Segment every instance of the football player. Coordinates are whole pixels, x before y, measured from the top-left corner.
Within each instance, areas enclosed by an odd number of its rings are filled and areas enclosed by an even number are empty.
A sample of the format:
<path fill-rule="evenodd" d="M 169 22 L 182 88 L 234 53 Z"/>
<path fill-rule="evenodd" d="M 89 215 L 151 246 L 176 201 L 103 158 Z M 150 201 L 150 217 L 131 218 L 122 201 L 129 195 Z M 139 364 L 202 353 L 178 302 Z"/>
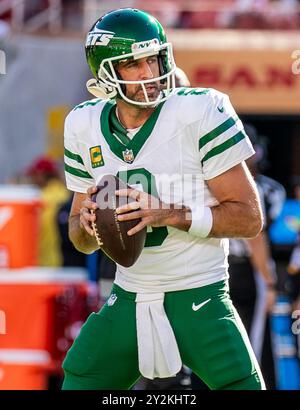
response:
<path fill-rule="evenodd" d="M 211 389 L 264 389 L 264 381 L 244 328 L 230 299 L 228 291 L 227 257 L 229 237 L 255 237 L 262 229 L 262 213 L 255 185 L 244 161 L 255 153 L 227 95 L 213 89 L 203 88 L 175 88 L 175 65 L 171 44 L 167 41 L 164 29 L 154 17 L 137 9 L 126 8 L 110 12 L 99 19 L 88 33 L 86 43 L 86 57 L 94 78 L 87 83 L 88 90 L 98 98 L 80 104 L 71 111 L 65 122 L 65 166 L 67 187 L 75 192 L 69 222 L 69 235 L 75 247 L 86 254 L 99 249 L 91 225 L 95 218 L 91 211 L 97 207 L 91 200 L 91 195 L 96 192 L 97 181 L 105 174 L 113 174 L 127 182 L 133 189 L 117 191 L 117 195 L 133 197 L 133 202 L 117 209 L 119 221 L 141 218 L 141 222 L 127 232 L 132 236 L 147 225 L 147 237 L 145 247 L 136 263 L 128 268 L 118 265 L 110 298 L 100 311 L 89 317 L 66 357 L 63 366 L 65 373 L 63 389 L 130 389 L 142 375 L 150 379 L 169 377 L 176 374 L 184 364 L 194 371 Z"/>

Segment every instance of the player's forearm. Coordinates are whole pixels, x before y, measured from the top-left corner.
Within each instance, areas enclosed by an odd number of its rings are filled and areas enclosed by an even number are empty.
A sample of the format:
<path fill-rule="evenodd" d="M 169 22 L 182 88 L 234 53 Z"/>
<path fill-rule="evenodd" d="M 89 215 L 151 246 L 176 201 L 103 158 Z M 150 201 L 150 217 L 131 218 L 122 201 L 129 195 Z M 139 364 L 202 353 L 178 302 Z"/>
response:
<path fill-rule="evenodd" d="M 260 233 L 263 225 L 263 219 L 261 210 L 258 203 L 253 205 L 236 202 L 230 202 L 228 201 L 211 208 L 213 219 L 213 224 L 208 237 L 229 238 L 233 237 L 238 238 L 254 238 Z M 184 231 L 189 231 L 191 224 L 191 212 L 190 208 L 183 206 L 183 208 L 177 209 L 174 204 L 169 204 L 169 209 L 164 211 L 166 215 L 160 216 L 167 226 L 171 226 Z"/>
<path fill-rule="evenodd" d="M 261 232 L 263 224 L 263 219 L 261 209 L 258 203 L 248 204 L 237 202 L 231 202 L 224 202 L 217 206 L 211 208 L 213 219 L 213 225 L 208 237 L 229 238 L 252 238 L 257 236 Z"/>
<path fill-rule="evenodd" d="M 75 248 L 82 253 L 89 254 L 93 252 L 99 248 L 99 247 L 94 237 L 88 234 L 85 229 L 80 226 L 80 215 L 74 215 L 69 218 L 69 237 Z"/>

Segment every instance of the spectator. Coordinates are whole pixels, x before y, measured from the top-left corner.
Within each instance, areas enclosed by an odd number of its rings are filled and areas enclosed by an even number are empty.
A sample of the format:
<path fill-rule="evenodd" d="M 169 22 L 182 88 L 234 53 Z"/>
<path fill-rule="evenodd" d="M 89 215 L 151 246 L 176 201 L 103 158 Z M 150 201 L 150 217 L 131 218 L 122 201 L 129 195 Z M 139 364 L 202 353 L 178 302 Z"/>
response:
<path fill-rule="evenodd" d="M 62 257 L 60 247 L 60 242 L 56 219 L 58 209 L 67 199 L 69 194 L 60 178 L 58 167 L 52 159 L 45 157 L 41 157 L 34 161 L 27 171 L 27 175 L 33 184 L 37 185 L 41 190 L 43 206 L 41 214 L 41 223 L 39 243 L 39 266 L 62 266 Z"/>
<path fill-rule="evenodd" d="M 300 367 L 300 338 L 299 325 L 296 324 L 299 323 L 300 305 L 300 218 L 295 225 L 295 226 L 298 231 L 297 240 L 295 247 L 292 251 L 289 263 L 287 269 L 289 275 L 288 276 L 287 285 L 286 285 L 292 304 L 292 310 L 293 314 L 292 318 L 294 321 L 292 328 L 293 332 L 295 335 L 297 351 L 297 356 L 299 365 Z M 299 211 L 300 209 L 300 179 L 296 181 L 294 189 L 295 199 L 299 204 Z M 293 327 L 296 326 L 296 329 Z"/>
<path fill-rule="evenodd" d="M 294 302 L 294 310 L 300 309 L 300 219 L 294 218 L 293 225 L 294 229 L 297 230 L 297 236 L 296 243 L 292 251 L 287 269 L 289 276 L 288 284 L 288 288 L 290 291 L 292 298 Z M 300 179 L 295 183 L 294 192 L 295 200 L 298 202 L 300 211 Z"/>
<path fill-rule="evenodd" d="M 298 220 L 297 226 L 298 230 L 297 243 L 292 252 L 290 260 L 288 267 L 288 273 L 292 275 L 296 274 L 300 274 L 300 220 Z M 300 207 L 300 178 L 295 184 L 294 192 L 295 196 L 295 200 L 299 202 L 299 209 Z M 299 296 L 299 307 L 300 305 L 300 294 Z M 300 288 L 299 290 L 299 295 L 300 293 Z"/>
<path fill-rule="evenodd" d="M 274 29 L 295 29 L 299 28 L 299 13 L 298 15 L 299 8 L 299 4 L 297 0 L 270 0 L 269 8 L 268 13 L 269 26 Z"/>

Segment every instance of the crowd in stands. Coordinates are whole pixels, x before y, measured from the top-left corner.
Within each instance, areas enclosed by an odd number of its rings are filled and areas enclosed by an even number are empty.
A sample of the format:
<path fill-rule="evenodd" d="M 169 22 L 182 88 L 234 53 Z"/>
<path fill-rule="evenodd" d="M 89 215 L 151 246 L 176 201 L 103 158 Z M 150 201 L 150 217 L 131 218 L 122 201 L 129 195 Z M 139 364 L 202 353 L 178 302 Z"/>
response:
<path fill-rule="evenodd" d="M 185 1 L 179 0 L 162 0 L 158 1 L 152 0 L 121 0 L 117 4 L 122 7 L 135 7 L 143 9 L 150 12 L 156 16 L 165 27 L 173 28 L 192 29 L 233 29 L 286 30 L 296 30 L 300 28 L 300 0 L 227 0 L 223 1 L 219 0 L 189 0 Z M 63 29 L 76 30 L 83 30 L 84 11 L 86 8 L 90 12 L 92 6 L 94 7 L 93 11 L 95 18 L 114 7 L 113 3 L 108 0 L 94 3 L 96 7 L 86 0 L 61 0 L 62 19 L 63 23 L 62 25 Z M 49 8 L 50 0 L 26 0 L 25 5 L 24 20 L 28 20 L 37 13 Z M 6 19 L 8 22 L 11 18 L 11 12 L 6 12 L 6 14 L 0 15 L 0 19 Z M 0 11 L 2 1 L 0 0 Z"/>
<path fill-rule="evenodd" d="M 296 0 L 227 0 L 223 2 L 216 0 L 206 2 L 198 1 L 199 7 L 199 12 L 196 7 L 192 10 L 183 10 L 179 11 L 179 17 L 176 25 L 181 28 L 198 29 L 207 28 L 248 29 L 295 29 L 299 27 L 299 7 L 300 3 Z"/>

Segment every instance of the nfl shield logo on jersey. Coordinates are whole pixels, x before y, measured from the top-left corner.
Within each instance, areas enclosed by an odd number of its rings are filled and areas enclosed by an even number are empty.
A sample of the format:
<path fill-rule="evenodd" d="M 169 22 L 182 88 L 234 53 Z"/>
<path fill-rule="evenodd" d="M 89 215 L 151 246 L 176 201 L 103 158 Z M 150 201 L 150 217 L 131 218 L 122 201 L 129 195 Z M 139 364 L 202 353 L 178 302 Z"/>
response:
<path fill-rule="evenodd" d="M 111 294 L 111 295 L 108 300 L 107 303 L 108 306 L 112 306 L 115 302 L 117 299 L 117 295 L 115 294 Z"/>
<path fill-rule="evenodd" d="M 132 163 L 134 160 L 134 155 L 132 150 L 130 150 L 126 149 L 126 150 L 121 153 L 123 153 L 123 157 L 124 161 L 128 163 Z"/>

